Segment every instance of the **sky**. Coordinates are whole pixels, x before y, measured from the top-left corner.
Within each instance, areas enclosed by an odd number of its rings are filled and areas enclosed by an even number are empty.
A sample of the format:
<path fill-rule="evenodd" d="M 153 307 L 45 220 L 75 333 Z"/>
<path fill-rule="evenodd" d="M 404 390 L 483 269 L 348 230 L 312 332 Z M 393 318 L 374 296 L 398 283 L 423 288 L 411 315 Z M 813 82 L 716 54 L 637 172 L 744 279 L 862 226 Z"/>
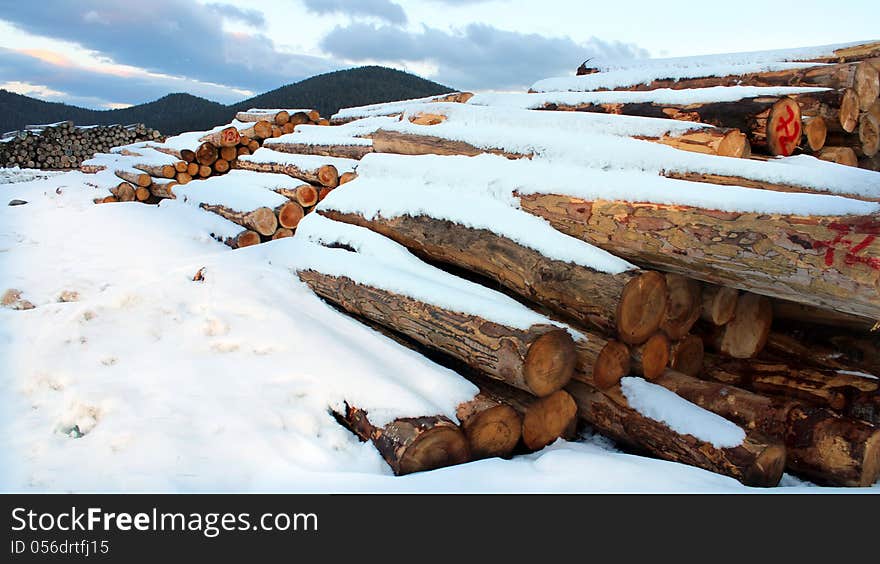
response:
<path fill-rule="evenodd" d="M 614 59 L 677 56 L 783 48 L 877 39 L 880 2 L 869 0 L 775 2 L 744 0 L 735 3 L 635 0 L 613 2 L 510 0 L 150 0 L 137 2 L 114 0 L 0 0 L 0 88 L 43 99 L 100 109 L 119 108 L 156 99 L 173 92 L 186 92 L 227 104 L 324 72 L 369 64 L 379 64 L 405 70 L 461 90 L 523 90 L 540 78 L 571 74 L 585 58 Z"/>

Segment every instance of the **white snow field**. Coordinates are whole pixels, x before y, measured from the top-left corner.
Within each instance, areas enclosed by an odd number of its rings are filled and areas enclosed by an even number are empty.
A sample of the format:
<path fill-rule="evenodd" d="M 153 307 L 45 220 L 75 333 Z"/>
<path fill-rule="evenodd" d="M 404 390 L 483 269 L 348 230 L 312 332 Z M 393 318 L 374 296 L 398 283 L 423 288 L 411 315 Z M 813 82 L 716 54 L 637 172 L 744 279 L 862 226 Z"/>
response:
<path fill-rule="evenodd" d="M 362 443 L 335 421 L 329 411 L 346 401 L 367 409 L 377 420 L 439 412 L 454 418 L 454 404 L 472 396 L 476 388 L 456 375 L 336 311 L 317 298 L 289 270 L 313 243 L 305 236 L 232 251 L 210 236 L 229 228 L 225 221 L 176 200 L 155 207 L 131 203 L 93 205 L 101 190 L 83 184 L 90 176 L 72 172 L 47 178 L 0 185 L 0 290 L 17 289 L 37 307 L 25 311 L 0 308 L 0 491 L 66 492 L 70 491 L 499 492 L 779 492 L 828 491 L 786 475 L 780 488 L 769 490 L 747 488 L 732 479 L 691 467 L 622 453 L 602 437 L 586 436 L 576 442 L 560 441 L 535 454 L 505 460 L 493 459 L 396 478 L 370 443 Z M 659 417 L 675 420 L 675 403 L 666 403 Z M 26 205 L 6 206 L 12 198 L 28 201 Z M 204 267 L 204 282 L 191 280 Z"/>

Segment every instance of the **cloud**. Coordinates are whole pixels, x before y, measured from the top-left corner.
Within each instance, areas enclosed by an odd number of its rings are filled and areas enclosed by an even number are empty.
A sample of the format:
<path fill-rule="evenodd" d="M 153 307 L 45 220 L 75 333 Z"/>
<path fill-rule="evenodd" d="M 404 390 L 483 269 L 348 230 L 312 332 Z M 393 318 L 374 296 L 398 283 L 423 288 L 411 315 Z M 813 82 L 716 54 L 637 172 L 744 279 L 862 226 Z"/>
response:
<path fill-rule="evenodd" d="M 142 68 L 147 71 L 257 91 L 263 91 L 319 73 L 339 68 L 332 61 L 322 58 L 284 52 L 258 30 L 249 34 L 225 32 L 218 23 L 215 9 L 209 9 L 189 0 L 152 0 L 148 2 L 120 2 L 116 0 L 80 0 L 75 2 L 11 2 L 4 6 L 0 18 L 28 33 L 75 43 L 116 63 Z M 261 20 L 261 14 L 235 8 L 222 7 L 227 16 L 242 17 L 253 22 Z M 25 73 L 15 79 L 34 81 Z"/>
<path fill-rule="evenodd" d="M 566 37 L 552 37 L 501 30 L 486 24 L 471 24 L 460 30 L 448 32 L 426 26 L 418 33 L 390 26 L 377 26 L 356 22 L 347 26 L 334 28 L 322 41 L 322 48 L 331 55 L 356 63 L 369 61 L 390 64 L 418 63 L 438 69 L 433 79 L 456 88 L 469 89 L 523 89 L 538 79 L 559 74 L 571 74 L 581 61 L 590 57 L 608 59 L 647 57 L 647 52 L 634 44 L 604 41 L 593 37 L 581 43 Z"/>
<path fill-rule="evenodd" d="M 408 21 L 406 14 L 401 6 L 389 0 L 303 0 L 305 5 L 308 10 L 317 14 L 342 14 L 355 17 L 360 16 L 372 16 L 393 24 L 404 24 Z"/>
<path fill-rule="evenodd" d="M 154 100 L 172 92 L 185 92 L 224 103 L 235 102 L 250 96 L 252 92 L 232 89 L 223 85 L 201 82 L 179 77 L 153 74 L 135 69 L 117 68 L 98 70 L 83 67 L 73 63 L 61 54 L 43 51 L 22 51 L 0 48 L 0 82 L 9 86 L 0 86 L 9 90 L 51 101 L 57 101 L 100 109 L 117 104 L 131 104 Z"/>
<path fill-rule="evenodd" d="M 265 26 L 265 18 L 262 12 L 256 9 L 240 8 L 230 4 L 220 3 L 207 3 L 204 7 L 212 11 L 216 14 L 226 19 L 235 20 L 248 24 L 255 27 L 261 27 Z"/>

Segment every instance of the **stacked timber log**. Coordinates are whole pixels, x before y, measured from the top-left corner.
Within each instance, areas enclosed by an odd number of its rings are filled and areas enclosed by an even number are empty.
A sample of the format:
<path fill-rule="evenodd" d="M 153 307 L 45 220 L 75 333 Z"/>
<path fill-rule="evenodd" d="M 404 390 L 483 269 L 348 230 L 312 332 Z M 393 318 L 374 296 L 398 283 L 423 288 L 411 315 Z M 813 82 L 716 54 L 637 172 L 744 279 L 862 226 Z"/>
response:
<path fill-rule="evenodd" d="M 45 169 L 71 169 L 79 167 L 82 162 L 98 153 L 107 152 L 113 147 L 143 141 L 161 141 L 162 137 L 161 133 L 142 124 L 98 126 L 75 126 L 70 120 L 56 123 L 41 125 L 30 125 L 20 131 L 8 132 L 0 135 L 0 166 Z"/>
<path fill-rule="evenodd" d="M 872 43 L 851 47 L 849 53 L 858 51 L 859 55 L 835 56 L 828 50 L 824 56 L 816 58 L 806 51 L 751 53 L 738 58 L 699 57 L 606 66 L 579 73 L 573 79 L 557 78 L 545 79 L 532 86 L 531 94 L 500 95 L 508 104 L 534 109 L 596 112 L 686 120 L 739 129 L 747 133 L 753 150 L 766 155 L 783 156 L 804 152 L 832 162 L 876 170 L 875 156 L 880 144 L 880 125 L 878 121 L 880 86 L 877 67 L 880 60 L 880 43 Z M 498 102 L 498 95 L 487 95 L 482 99 L 478 96 L 472 103 Z"/>
<path fill-rule="evenodd" d="M 880 477 L 880 351 L 875 332 L 880 319 L 879 174 L 811 156 L 831 147 L 849 147 L 861 163 L 873 158 L 841 140 L 872 128 L 873 62 L 875 46 L 806 49 L 806 55 L 774 55 L 737 65 L 734 73 L 697 65 L 676 75 L 652 69 L 635 83 L 602 88 L 615 69 L 600 68 L 579 74 L 592 90 L 436 98 L 342 110 L 327 128 L 311 117 L 279 135 L 263 135 L 298 112 L 250 109 L 230 125 L 154 147 L 184 161 L 183 149 L 210 152 L 241 146 L 241 137 L 260 138 L 259 147 L 229 160 L 230 170 L 168 190 L 179 202 L 218 217 L 217 238 L 236 248 L 288 236 L 291 270 L 326 303 L 455 372 L 474 386 L 442 411 L 387 420 L 347 398 L 335 417 L 364 441 L 370 441 L 397 475 L 493 456 L 508 457 L 591 431 L 609 437 L 625 451 L 696 466 L 756 486 L 776 486 L 784 471 L 826 486 L 870 486 Z M 165 162 L 146 148 L 133 146 L 116 151 L 114 172 L 146 171 L 151 180 L 166 176 Z"/>

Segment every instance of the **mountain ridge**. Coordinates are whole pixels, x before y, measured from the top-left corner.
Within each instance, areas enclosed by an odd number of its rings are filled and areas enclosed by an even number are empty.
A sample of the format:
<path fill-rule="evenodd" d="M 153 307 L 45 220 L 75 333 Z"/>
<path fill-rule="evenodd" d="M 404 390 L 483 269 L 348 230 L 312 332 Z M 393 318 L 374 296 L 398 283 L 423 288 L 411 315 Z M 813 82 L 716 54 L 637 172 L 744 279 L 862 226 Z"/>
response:
<path fill-rule="evenodd" d="M 236 112 L 255 107 L 282 108 L 306 107 L 315 109 L 327 117 L 341 108 L 448 93 L 455 90 L 441 84 L 399 70 L 376 66 L 364 66 L 321 74 L 301 80 L 232 104 L 225 105 L 186 93 L 170 93 L 156 100 L 121 109 L 107 110 L 95 110 L 54 102 L 48 102 L 0 89 L 0 132 L 21 129 L 27 125 L 70 120 L 79 125 L 104 125 L 118 123 L 126 124 L 140 122 L 170 135 L 186 131 L 206 129 L 231 120 Z"/>

